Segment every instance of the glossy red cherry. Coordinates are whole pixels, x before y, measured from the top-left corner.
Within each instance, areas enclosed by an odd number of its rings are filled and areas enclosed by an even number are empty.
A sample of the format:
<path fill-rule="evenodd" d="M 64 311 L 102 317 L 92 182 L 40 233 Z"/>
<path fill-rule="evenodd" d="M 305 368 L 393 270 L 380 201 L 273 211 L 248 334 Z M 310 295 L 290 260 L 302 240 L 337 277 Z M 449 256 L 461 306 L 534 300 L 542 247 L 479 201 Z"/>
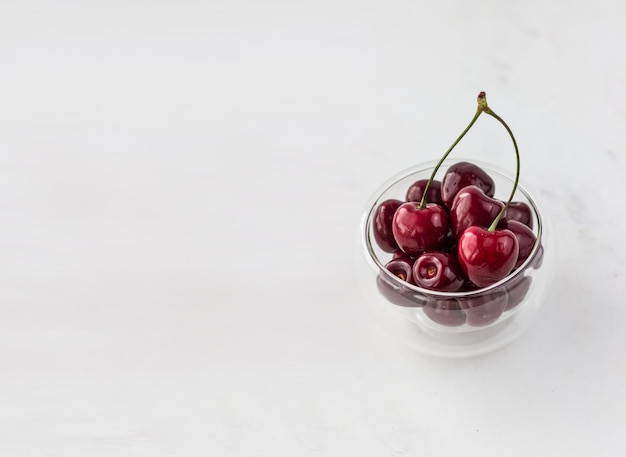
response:
<path fill-rule="evenodd" d="M 526 203 L 522 202 L 510 202 L 506 210 L 501 219 L 501 221 L 514 220 L 518 221 L 522 223 L 532 229 L 533 225 L 532 210 Z"/>
<path fill-rule="evenodd" d="M 409 258 L 401 258 L 392 260 L 385 265 L 386 269 L 401 280 L 410 284 L 414 284 L 413 275 L 413 260 Z"/>
<path fill-rule="evenodd" d="M 480 287 L 486 287 L 504 278 L 513 270 L 519 254 L 519 246 L 517 238 L 513 232 L 505 229 L 490 231 L 481 227 L 473 226 L 465 230 L 459 239 L 458 254 L 459 263 L 467 277 L 475 284 Z"/>
<path fill-rule="evenodd" d="M 498 223 L 498 228 L 507 229 L 514 233 L 518 241 L 519 249 L 518 259 L 515 264 L 514 268 L 518 267 L 529 257 L 536 242 L 536 237 L 532 230 L 526 225 L 516 220 L 510 220 Z"/>
<path fill-rule="evenodd" d="M 420 202 L 423 196 L 424 190 L 428 183 L 428 179 L 421 179 L 412 184 L 407 190 L 406 201 Z M 443 202 L 441 196 L 441 182 L 437 180 L 433 180 L 429 188 L 426 200 L 427 203 L 436 203 L 443 207 Z"/>
<path fill-rule="evenodd" d="M 392 224 L 394 215 L 397 209 L 402 205 L 402 201 L 394 199 L 390 199 L 382 202 L 376 209 L 373 220 L 373 225 L 374 237 L 378 245 L 383 251 L 391 253 L 399 249 L 392 232 Z"/>
<path fill-rule="evenodd" d="M 466 321 L 466 315 L 459 304 L 458 300 L 454 299 L 433 299 L 428 301 L 427 301 L 423 308 L 424 314 L 433 321 L 444 326 L 455 327 L 463 325 Z"/>
<path fill-rule="evenodd" d="M 426 300 L 421 296 L 413 292 L 408 285 L 412 280 L 412 260 L 407 258 L 405 259 L 398 259 L 390 261 L 385 267 L 388 271 L 399 279 L 399 281 L 395 281 L 384 273 L 380 273 L 377 278 L 377 286 L 380 293 L 391 303 L 399 306 L 408 307 L 419 307 L 423 306 Z"/>
<path fill-rule="evenodd" d="M 489 227 L 499 213 L 504 207 L 503 203 L 486 195 L 480 188 L 471 185 L 462 189 L 455 197 L 450 210 L 450 224 L 453 233 L 458 239 L 468 227 L 472 226 Z"/>
<path fill-rule="evenodd" d="M 451 166 L 446 172 L 442 181 L 441 190 L 442 199 L 445 205 L 450 209 L 454 198 L 464 187 L 471 185 L 477 186 L 488 196 L 493 197 L 495 192 L 495 184 L 493 180 L 483 169 L 476 165 L 468 162 L 460 162 Z"/>
<path fill-rule="evenodd" d="M 416 285 L 428 289 L 440 291 L 453 292 L 457 291 L 464 285 L 465 277 L 455 256 L 442 252 L 433 251 L 431 252 L 426 252 L 417 258 L 413 266 L 413 279 Z"/>
<path fill-rule="evenodd" d="M 425 208 L 420 208 L 419 204 L 415 202 L 406 202 L 399 207 L 396 211 L 393 220 L 392 228 L 394 237 L 400 249 L 411 256 L 415 256 L 427 250 L 436 250 L 444 239 L 448 231 L 448 217 L 446 211 L 439 205 L 432 203 L 427 204 Z"/>
<path fill-rule="evenodd" d="M 488 325 L 496 321 L 502 314 L 506 308 L 508 301 L 508 296 L 505 290 L 500 290 L 489 293 L 459 300 L 460 306 L 465 312 L 466 316 L 466 321 L 469 326 L 480 327 Z"/>

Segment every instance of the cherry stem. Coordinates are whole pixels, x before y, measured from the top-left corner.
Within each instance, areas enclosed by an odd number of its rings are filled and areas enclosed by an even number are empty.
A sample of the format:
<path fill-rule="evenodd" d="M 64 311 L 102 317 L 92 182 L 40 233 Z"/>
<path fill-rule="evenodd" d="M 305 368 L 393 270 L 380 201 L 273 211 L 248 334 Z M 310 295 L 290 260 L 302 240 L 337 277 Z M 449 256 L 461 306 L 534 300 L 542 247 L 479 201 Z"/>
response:
<path fill-rule="evenodd" d="M 495 113 L 486 105 L 484 112 L 488 114 L 493 117 L 501 123 L 507 131 L 509 135 L 512 140 L 515 150 L 516 158 L 516 173 L 513 187 L 510 195 L 508 200 L 505 205 L 496 217 L 488 229 L 489 232 L 494 232 L 499 222 L 506 211 L 513 198 L 517 188 L 519 180 L 520 170 L 520 157 L 518 148 L 517 143 L 513 134 L 511 130 L 504 120 Z"/>
<path fill-rule="evenodd" d="M 442 164 L 454 148 L 471 128 L 483 112 L 490 111 L 487 105 L 485 92 L 480 92 L 477 99 L 478 105 L 477 111 L 471 121 L 442 157 L 436 165 L 428 181 L 423 193 L 420 203 L 419 208 L 424 209 L 427 203 L 427 195 L 436 174 Z M 492 116 L 496 113 L 490 112 Z"/>

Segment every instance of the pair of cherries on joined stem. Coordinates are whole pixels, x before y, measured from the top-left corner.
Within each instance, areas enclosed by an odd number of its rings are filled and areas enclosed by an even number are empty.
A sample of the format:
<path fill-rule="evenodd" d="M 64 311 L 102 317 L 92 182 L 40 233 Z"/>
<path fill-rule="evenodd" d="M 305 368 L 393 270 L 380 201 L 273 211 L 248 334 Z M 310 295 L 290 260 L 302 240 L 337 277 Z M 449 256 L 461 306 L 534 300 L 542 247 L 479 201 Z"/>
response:
<path fill-rule="evenodd" d="M 375 235 L 380 247 L 387 252 L 399 252 L 407 257 L 394 260 L 386 267 L 391 271 L 402 262 L 412 263 L 410 282 L 429 289 L 452 292 L 470 288 L 486 287 L 506 277 L 528 257 L 536 240 L 531 228 L 532 218 L 528 206 L 522 203 L 511 202 L 518 184 L 520 160 L 516 141 L 508 125 L 488 107 L 485 94 L 481 92 L 478 98 L 478 108 L 473 119 L 436 165 L 429 179 L 416 182 L 407 192 L 407 202 L 390 200 L 380 205 L 375 218 Z M 484 111 L 503 125 L 511 137 L 515 150 L 517 165 L 514 185 L 508 201 L 504 203 L 493 198 L 495 186 L 493 181 L 482 169 L 468 162 L 457 163 L 447 171 L 442 182 L 434 180 L 439 167 Z M 446 245 L 451 246 L 451 252 L 441 252 Z M 402 273 L 401 278 L 406 280 L 406 273 Z"/>

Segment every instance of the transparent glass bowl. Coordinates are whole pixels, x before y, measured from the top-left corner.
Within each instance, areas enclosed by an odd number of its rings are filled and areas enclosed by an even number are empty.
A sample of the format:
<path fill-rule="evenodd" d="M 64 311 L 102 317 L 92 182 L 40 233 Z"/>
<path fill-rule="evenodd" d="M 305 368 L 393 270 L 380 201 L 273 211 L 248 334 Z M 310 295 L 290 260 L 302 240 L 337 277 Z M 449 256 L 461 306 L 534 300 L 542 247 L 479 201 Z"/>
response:
<path fill-rule="evenodd" d="M 487 287 L 467 292 L 437 292 L 406 283 L 383 267 L 393 256 L 379 248 L 375 241 L 373 231 L 373 216 L 379 204 L 388 199 L 405 200 L 407 188 L 416 181 L 430 177 L 436 161 L 416 165 L 396 175 L 383 184 L 368 202 L 361 220 L 359 248 L 365 258 L 359 261 L 358 278 L 365 299 L 374 320 L 393 337 L 421 353 L 444 357 L 468 357 L 486 353 L 502 347 L 515 339 L 532 321 L 545 301 L 554 271 L 554 246 L 552 228 L 536 202 L 523 184 L 519 182 L 514 201 L 524 201 L 532 209 L 533 227 L 537 240 L 528 259 L 504 279 Z M 506 200 L 513 186 L 513 175 L 493 165 L 470 159 L 457 159 L 441 166 L 436 179 L 441 179 L 449 165 L 462 161 L 469 161 L 483 168 L 495 181 L 495 198 Z"/>

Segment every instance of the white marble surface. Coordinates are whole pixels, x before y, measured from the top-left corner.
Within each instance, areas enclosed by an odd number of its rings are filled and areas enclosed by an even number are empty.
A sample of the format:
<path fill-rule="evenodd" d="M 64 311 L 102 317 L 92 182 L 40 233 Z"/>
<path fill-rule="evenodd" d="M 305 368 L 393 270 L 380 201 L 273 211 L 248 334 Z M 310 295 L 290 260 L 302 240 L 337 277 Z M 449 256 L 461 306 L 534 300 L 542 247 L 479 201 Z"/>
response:
<path fill-rule="evenodd" d="M 223 456 L 613 456 L 626 454 L 626 321 L 623 287 L 626 260 L 624 202 L 626 99 L 626 6 L 620 1 L 435 2 L 338 0 L 309 2 L 177 1 L 0 1 L 0 454 L 13 457 L 63 456 L 170 457 Z M 537 190 L 549 210 L 559 239 L 558 268 L 551 300 L 540 320 L 519 341 L 491 355 L 467 360 L 440 360 L 423 357 L 395 344 L 363 314 L 353 280 L 354 236 L 363 202 L 380 183 L 399 170 L 441 154 L 473 114 L 475 95 L 487 90 L 491 106 L 515 128 L 523 155 L 523 178 Z M 466 155 L 511 167 L 513 159 L 503 132 L 490 122 L 481 122 L 462 144 Z"/>

